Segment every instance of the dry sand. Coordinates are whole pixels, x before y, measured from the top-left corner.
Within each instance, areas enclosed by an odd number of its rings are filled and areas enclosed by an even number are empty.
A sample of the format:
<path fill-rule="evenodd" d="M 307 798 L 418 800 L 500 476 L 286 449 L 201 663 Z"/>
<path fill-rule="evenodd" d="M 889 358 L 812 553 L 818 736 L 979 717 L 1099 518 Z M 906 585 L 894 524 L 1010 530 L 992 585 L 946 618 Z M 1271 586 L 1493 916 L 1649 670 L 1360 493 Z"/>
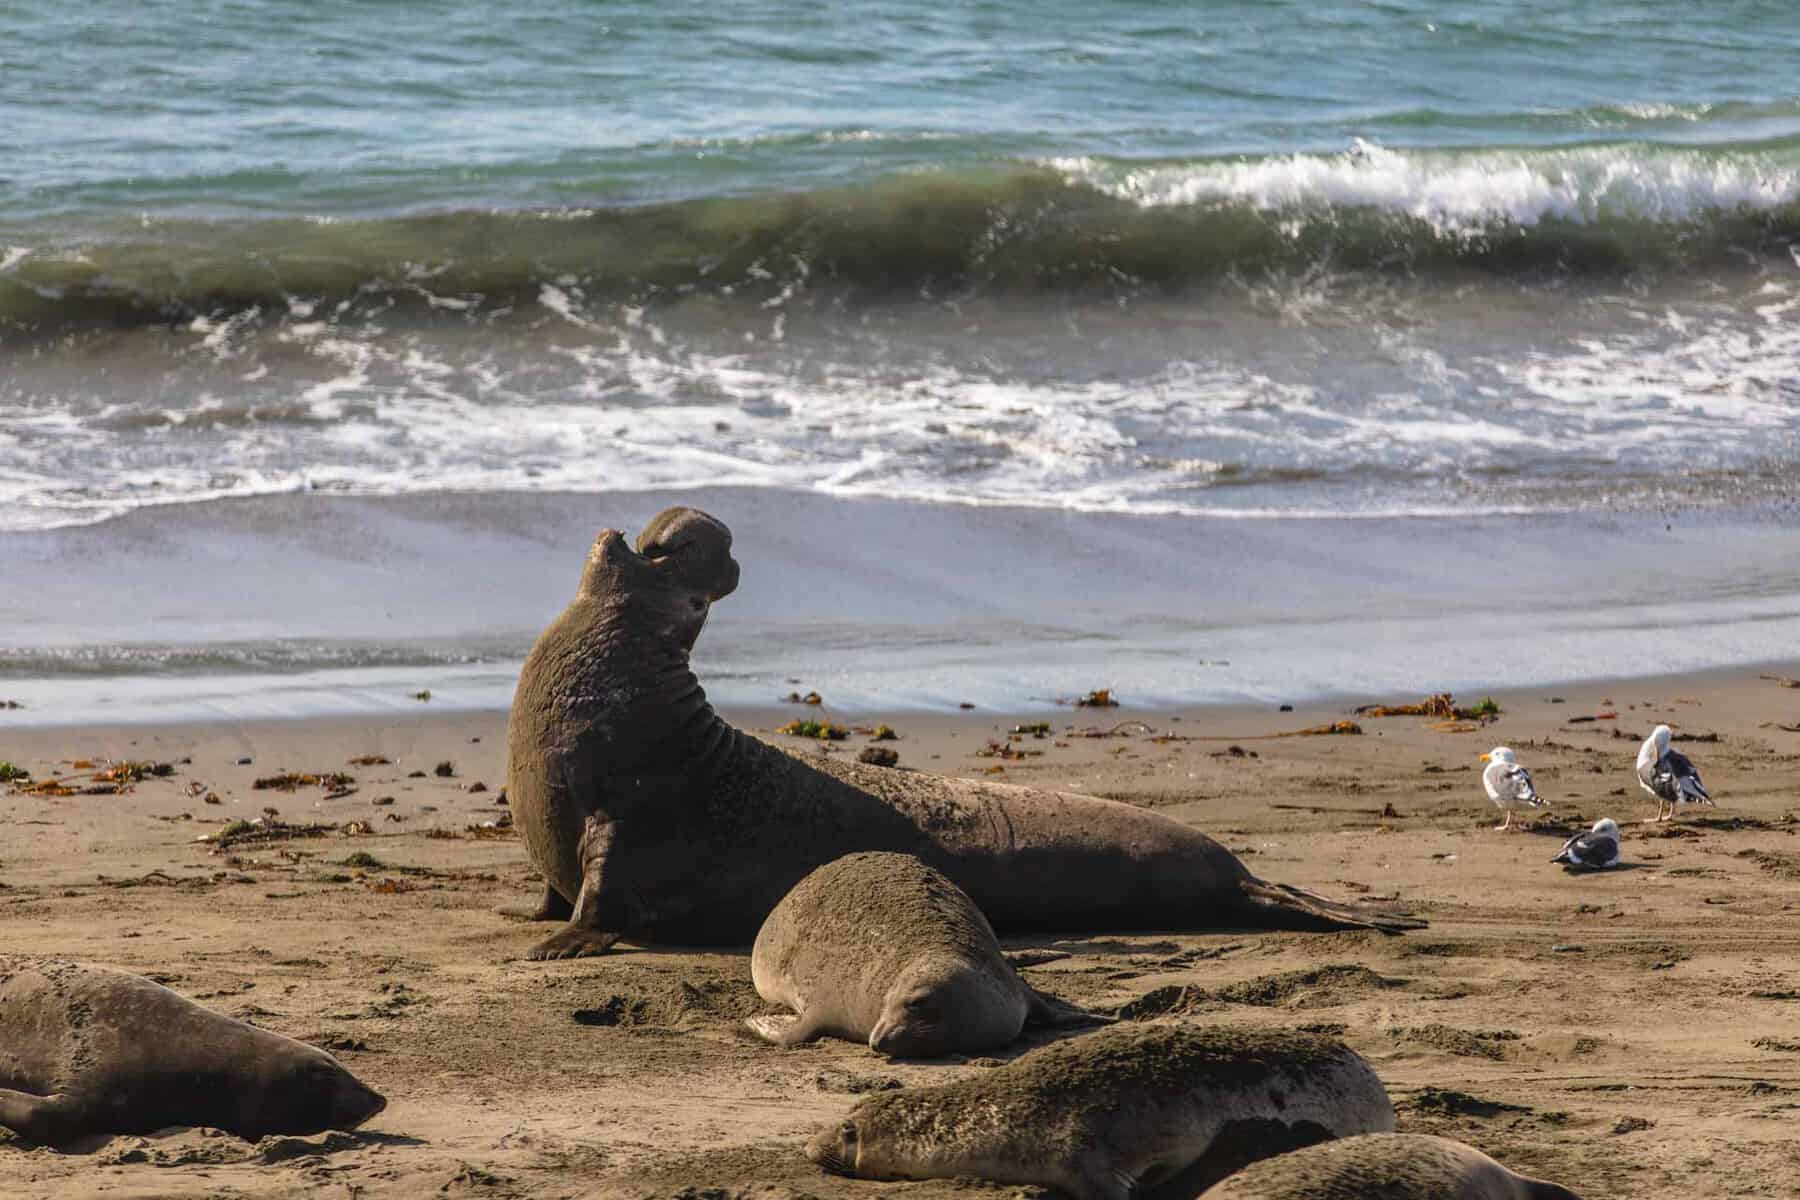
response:
<path fill-rule="evenodd" d="M 1452 733 L 1417 718 L 1362 719 L 1363 737 L 1262 737 L 1350 715 L 1340 706 L 1172 713 L 1071 709 L 1052 715 L 1056 736 L 1011 743 L 1038 756 L 1003 761 L 974 754 L 1021 717 L 978 710 L 959 718 L 893 716 L 902 767 L 1076 789 L 1148 805 L 1218 836 L 1264 877 L 1414 908 L 1433 924 L 1410 936 L 1232 933 L 1041 937 L 1007 944 L 1067 952 L 1027 972 L 1037 986 L 1076 1002 L 1178 1019 L 1332 1030 L 1376 1064 L 1410 1130 L 1459 1136 L 1520 1170 L 1564 1181 L 1591 1198 L 1791 1195 L 1800 1154 L 1800 839 L 1800 732 L 1800 692 L 1746 673 L 1504 694 L 1499 722 Z M 442 715 L 421 709 L 387 720 L 6 731 L 0 712 L 0 753 L 43 779 L 79 760 L 152 759 L 177 770 L 113 795 L 0 794 L 0 928 L 4 949 L 75 957 L 143 972 L 216 1009 L 330 1048 L 391 1103 L 364 1131 L 250 1144 L 198 1129 L 116 1139 L 90 1154 L 61 1154 L 0 1138 L 0 1196 L 943 1196 L 1004 1194 L 972 1183 L 876 1184 L 823 1176 L 798 1153 L 804 1138 L 870 1088 L 948 1078 L 992 1063 L 891 1064 L 845 1042 L 781 1051 L 741 1033 L 740 1017 L 763 1009 L 750 986 L 747 951 L 622 950 L 601 959 L 543 964 L 519 957 L 544 930 L 495 917 L 492 906 L 532 896 L 535 877 L 516 838 L 470 831 L 502 813 L 504 714 Z M 1653 811 L 1630 777 L 1637 739 L 1659 720 L 1674 724 L 1720 804 L 1662 829 L 1633 824 Z M 1496 743 L 1513 745 L 1555 807 L 1527 832 L 1494 833 L 1476 756 Z M 1568 831 L 1606 815 L 1625 823 L 1627 871 L 1571 876 L 1546 863 Z M 337 826 L 316 835 L 218 850 L 199 839 L 268 805 L 287 823 Z M 282 771 L 350 773 L 351 792 L 254 790 L 253 780 Z M 797 710 L 731 714 L 766 731 Z M 1108 739 L 1065 736 L 1069 727 L 1117 729 Z M 1617 719 L 1567 724 L 1610 707 Z"/>

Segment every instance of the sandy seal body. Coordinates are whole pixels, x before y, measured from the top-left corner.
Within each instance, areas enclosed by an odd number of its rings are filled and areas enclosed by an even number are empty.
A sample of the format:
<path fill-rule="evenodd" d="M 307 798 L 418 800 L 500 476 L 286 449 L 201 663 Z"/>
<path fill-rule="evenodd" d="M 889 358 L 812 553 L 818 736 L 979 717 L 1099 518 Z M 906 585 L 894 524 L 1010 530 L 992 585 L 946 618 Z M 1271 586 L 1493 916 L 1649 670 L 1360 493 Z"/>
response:
<path fill-rule="evenodd" d="M 1559 1185 L 1518 1175 L 1472 1147 L 1450 1139 L 1426 1135 L 1374 1134 L 1323 1143 L 1250 1165 L 1205 1192 L 1201 1200 L 1423 1200 L 1579 1200 L 1575 1193 Z"/>
<path fill-rule="evenodd" d="M 896 1057 L 930 1057 L 995 1049 L 1013 1042 L 1027 1023 L 1049 1025 L 1097 1023 L 1107 1020 L 1041 994 L 1024 982 L 1004 957 L 990 925 L 969 897 L 941 874 L 910 855 L 870 851 L 847 856 L 814 870 L 788 893 L 764 921 L 751 953 L 752 980 L 763 999 L 795 1009 L 798 1018 L 751 1017 L 750 1027 L 769 1040 L 788 1046 L 825 1035 L 867 1042 L 874 1051 Z"/>
<path fill-rule="evenodd" d="M 1143 1189 L 1164 1186 L 1190 1196 L 1248 1162 L 1334 1137 L 1393 1130 L 1394 1108 L 1367 1062 L 1336 1041 L 1308 1035 L 1210 1027 L 1120 1027 L 1055 1043 L 983 1074 L 938 1087 L 906 1089 L 863 1100 L 842 1123 L 819 1133 L 806 1148 L 807 1157 L 834 1172 L 870 1179 L 974 1177 L 998 1182 L 1056 1187 L 1081 1200 L 1122 1200 Z"/>
<path fill-rule="evenodd" d="M 739 732 L 716 715 L 688 664 L 711 604 L 735 590 L 739 573 L 725 525 L 693 509 L 671 509 L 655 518 L 631 548 L 617 531 L 602 532 L 589 555 L 575 599 L 538 639 L 524 665 L 510 716 L 508 794 L 517 827 L 547 886 L 540 904 L 517 915 L 568 921 L 563 929 L 531 950 L 532 958 L 569 957 L 601 952 L 617 940 L 747 945 L 768 913 L 805 874 L 850 852 L 883 849 L 914 854 L 961 886 L 999 930 L 1247 927 L 1404 929 L 1423 921 L 1365 910 L 1257 879 L 1226 848 L 1192 828 L 1149 811 L 1101 799 L 820 760 L 804 760 Z"/>
<path fill-rule="evenodd" d="M 353 1128 L 382 1110 L 386 1102 L 322 1050 L 215 1013 L 141 977 L 102 967 L 46 959 L 0 956 L 0 1123 L 36 1143 L 59 1146 L 93 1135 L 149 1132 L 172 1125 L 208 1125 L 251 1139 L 277 1133 L 302 1134 Z"/>

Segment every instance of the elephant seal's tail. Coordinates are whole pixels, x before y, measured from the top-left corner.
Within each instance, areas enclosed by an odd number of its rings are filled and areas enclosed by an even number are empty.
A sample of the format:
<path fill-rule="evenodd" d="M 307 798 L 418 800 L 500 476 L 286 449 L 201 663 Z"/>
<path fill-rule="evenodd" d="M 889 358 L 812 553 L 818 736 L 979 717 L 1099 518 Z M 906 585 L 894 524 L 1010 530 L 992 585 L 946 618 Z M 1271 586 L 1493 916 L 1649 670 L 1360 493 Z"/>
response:
<path fill-rule="evenodd" d="M 1428 920 L 1404 914 L 1363 908 L 1332 900 L 1301 888 L 1252 878 L 1244 882 L 1243 891 L 1255 923 L 1274 928 L 1314 931 L 1334 931 L 1350 929 L 1369 929 L 1392 935 L 1427 927 Z"/>

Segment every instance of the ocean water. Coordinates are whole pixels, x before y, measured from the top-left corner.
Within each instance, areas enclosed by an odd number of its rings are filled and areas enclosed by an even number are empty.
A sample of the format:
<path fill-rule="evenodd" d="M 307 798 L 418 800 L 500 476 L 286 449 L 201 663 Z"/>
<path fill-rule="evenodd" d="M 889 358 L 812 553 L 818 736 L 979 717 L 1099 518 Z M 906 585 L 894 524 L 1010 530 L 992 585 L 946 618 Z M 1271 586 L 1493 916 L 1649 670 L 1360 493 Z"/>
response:
<path fill-rule="evenodd" d="M 938 553 L 909 528 L 987 545 L 1035 511 L 1057 532 L 1029 546 L 1084 613 L 1082 566 L 1123 519 L 1190 549 L 1225 542 L 1301 592 L 1376 612 L 1413 556 L 1478 534 L 1494 560 L 1485 573 L 1445 568 L 1436 590 L 1472 589 L 1516 654 L 1477 681 L 1657 670 L 1668 664 L 1622 640 L 1611 656 L 1544 652 L 1545 612 L 1614 604 L 1696 646 L 1688 666 L 1793 655 L 1791 546 L 1800 434 L 1800 14 L 1787 3 L 1410 3 L 1027 4 L 543 3 L 516 14 L 470 4 L 312 2 L 55 5 L 29 0 L 0 9 L 0 555 L 33 568 L 0 573 L 0 681 L 66 715 L 106 697 L 189 695 L 200 677 L 229 714 L 303 677 L 328 697 L 356 670 L 423 676 L 491 663 L 469 702 L 500 703 L 522 643 L 565 599 L 555 561 L 577 562 L 593 529 L 641 518 L 641 497 L 720 496 L 741 539 L 804 566 L 787 526 L 910 505 L 916 520 L 877 519 L 891 562 Z M 1004 682 L 1028 629 L 1062 628 L 1057 673 L 1082 681 L 1121 671 L 1167 701 L 1381 686 L 1448 673 L 1303 669 L 1314 643 L 1258 634 L 1312 612 L 1282 589 L 1244 606 L 1201 559 L 1156 568 L 1164 671 L 1096 611 L 1056 626 L 995 578 L 946 611 L 923 599 L 876 637 L 878 587 L 826 614 L 817 580 L 787 602 L 798 625 L 836 622 L 842 694 L 934 704 L 961 690 L 1021 700 L 1055 689 L 1052 678 Z M 337 581 L 299 608 L 265 596 L 271 620 L 244 622 L 216 580 L 248 597 L 284 574 L 275 547 L 323 514 L 350 546 L 388 528 L 414 590 L 392 595 L 337 557 L 312 563 Z M 718 615 L 728 673 L 754 699 L 784 679 L 764 601 Z M 502 585 L 464 559 L 470 503 L 518 573 Z M 1649 547 L 1683 522 L 1712 531 L 1705 576 Z M 369 614 L 380 603 L 458 613 L 403 637 Z M 1321 576 L 1322 546 L 1369 545 L 1378 571 Z M 1619 570 L 1535 557 L 1546 532 Z M 1195 629 L 1227 627 L 1260 651 L 1209 655 Z M 144 564 L 146 529 L 176 558 Z M 552 505 L 558 539 L 523 519 Z M 894 653 L 927 677 L 898 682 Z"/>

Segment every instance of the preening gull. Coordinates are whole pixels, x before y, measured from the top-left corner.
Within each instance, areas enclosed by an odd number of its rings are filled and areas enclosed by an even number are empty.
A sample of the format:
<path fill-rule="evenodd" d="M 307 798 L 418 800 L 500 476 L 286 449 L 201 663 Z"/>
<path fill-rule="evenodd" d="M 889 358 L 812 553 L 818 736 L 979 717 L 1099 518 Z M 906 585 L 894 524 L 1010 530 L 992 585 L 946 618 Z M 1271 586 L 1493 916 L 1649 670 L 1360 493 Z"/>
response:
<path fill-rule="evenodd" d="M 1640 747 L 1636 761 L 1636 774 L 1641 786 L 1658 800 L 1658 810 L 1655 821 L 1665 821 L 1672 818 L 1678 804 L 1714 804 L 1693 763 L 1684 755 L 1671 747 L 1672 731 L 1668 725 L 1658 725 Z"/>
<path fill-rule="evenodd" d="M 1620 860 L 1620 834 L 1616 822 L 1609 818 L 1602 818 L 1596 822 L 1590 830 L 1569 839 L 1551 862 L 1589 869 L 1603 869 L 1617 865 Z"/>
<path fill-rule="evenodd" d="M 1505 813 L 1505 820 L 1494 828 L 1499 831 L 1509 828 L 1514 808 L 1520 806 L 1543 807 L 1548 803 L 1536 791 L 1530 776 L 1525 768 L 1517 764 L 1514 753 L 1510 748 L 1499 746 L 1479 757 L 1489 764 L 1483 772 L 1482 781 L 1489 799 Z"/>

